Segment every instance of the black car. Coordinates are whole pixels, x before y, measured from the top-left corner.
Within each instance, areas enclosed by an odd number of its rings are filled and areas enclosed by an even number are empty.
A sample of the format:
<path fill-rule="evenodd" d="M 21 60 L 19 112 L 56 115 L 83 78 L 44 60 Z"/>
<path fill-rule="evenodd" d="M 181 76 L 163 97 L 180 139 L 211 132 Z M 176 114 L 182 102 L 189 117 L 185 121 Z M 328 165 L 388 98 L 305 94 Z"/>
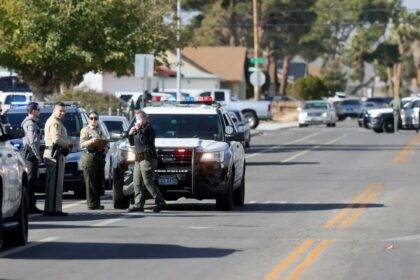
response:
<path fill-rule="evenodd" d="M 393 133 L 394 131 L 394 116 L 392 112 L 393 111 L 389 112 L 384 112 L 375 116 L 370 118 L 370 125 L 374 132 L 378 133 L 382 133 L 384 132 L 389 133 Z M 399 122 L 399 127 L 401 127 L 401 119 Z"/>
<path fill-rule="evenodd" d="M 64 181 L 63 192 L 72 191 L 74 192 L 75 197 L 80 198 L 85 198 L 85 189 L 83 173 L 80 163 L 81 158 L 83 153 L 79 145 L 75 145 L 70 154 L 66 157 Z M 86 111 L 76 105 L 72 105 L 68 104 L 66 107 L 66 114 L 63 120 L 63 123 L 67 130 L 69 136 L 75 144 L 79 143 L 80 131 L 87 123 L 87 118 Z M 27 114 L 25 107 L 10 108 L 5 114 L 11 127 L 10 126 L 11 131 L 17 131 L 22 130 L 21 124 Z M 44 129 L 45 123 L 52 113 L 53 109 L 53 105 L 41 106 L 41 112 L 39 122 L 42 136 L 44 133 Z M 36 189 L 37 192 L 44 194 L 45 190 L 46 170 L 45 165 L 42 164 L 39 169 L 39 184 Z M 17 150 L 20 150 L 22 143 L 22 139 L 18 139 L 11 142 Z M 41 154 L 45 148 L 43 139 L 41 142 Z"/>

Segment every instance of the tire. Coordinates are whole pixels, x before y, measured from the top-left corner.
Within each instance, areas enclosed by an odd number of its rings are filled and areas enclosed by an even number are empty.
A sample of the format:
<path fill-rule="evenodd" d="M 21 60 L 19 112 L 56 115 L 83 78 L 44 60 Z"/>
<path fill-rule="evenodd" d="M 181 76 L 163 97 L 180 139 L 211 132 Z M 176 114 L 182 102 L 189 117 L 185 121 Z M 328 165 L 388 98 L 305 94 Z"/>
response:
<path fill-rule="evenodd" d="M 336 127 L 336 123 L 331 123 L 331 127 Z"/>
<path fill-rule="evenodd" d="M 245 197 L 245 171 L 244 174 L 242 177 L 241 184 L 239 188 L 234 191 L 234 206 L 238 206 L 241 207 L 244 205 Z"/>
<path fill-rule="evenodd" d="M 4 231 L 3 235 L 4 239 L 4 244 L 6 247 L 13 246 L 21 246 L 26 244 L 28 240 L 28 201 L 27 192 L 25 187 L 23 187 L 22 192 L 21 203 L 18 211 L 16 214 L 16 218 L 18 225 L 16 228 Z"/>
<path fill-rule="evenodd" d="M 251 129 L 255 129 L 259 124 L 259 120 L 256 114 L 252 111 L 244 111 L 243 114 L 245 119 L 248 123 Z"/>
<path fill-rule="evenodd" d="M 301 128 L 308 126 L 305 124 L 298 124 L 298 127 Z"/>
<path fill-rule="evenodd" d="M 373 131 L 377 133 L 383 133 L 383 129 L 381 128 L 373 128 Z"/>
<path fill-rule="evenodd" d="M 249 148 L 250 146 L 250 141 L 245 142 L 245 146 L 244 144 L 245 148 Z"/>
<path fill-rule="evenodd" d="M 234 175 L 233 173 L 229 179 L 227 192 L 216 199 L 216 208 L 219 210 L 229 211 L 233 209 L 234 205 L 234 200 L 233 185 L 233 181 Z"/>
<path fill-rule="evenodd" d="M 114 209 L 126 209 L 128 208 L 130 203 L 130 199 L 129 197 L 124 195 L 123 190 L 124 181 L 123 178 L 123 174 L 122 176 L 117 168 L 113 172 L 112 188 L 113 194 L 113 205 Z"/>
<path fill-rule="evenodd" d="M 78 199 L 86 199 L 86 188 L 84 184 L 82 184 L 78 189 L 74 190 L 74 197 Z"/>
<path fill-rule="evenodd" d="M 387 133 L 394 133 L 394 125 L 392 121 L 384 121 L 382 128 L 383 131 Z"/>

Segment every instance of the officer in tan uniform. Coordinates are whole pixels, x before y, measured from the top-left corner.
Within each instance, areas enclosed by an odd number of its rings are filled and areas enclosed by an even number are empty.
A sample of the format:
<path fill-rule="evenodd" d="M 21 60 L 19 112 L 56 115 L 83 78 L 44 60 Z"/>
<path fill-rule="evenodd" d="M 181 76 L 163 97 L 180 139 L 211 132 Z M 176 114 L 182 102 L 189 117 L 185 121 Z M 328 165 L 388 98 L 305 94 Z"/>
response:
<path fill-rule="evenodd" d="M 89 114 L 88 126 L 84 127 L 81 131 L 80 136 L 80 145 L 84 152 L 82 159 L 82 165 L 86 187 L 87 205 L 89 210 L 102 210 L 105 208 L 100 203 L 100 196 L 104 190 L 104 176 L 105 158 L 108 147 L 106 143 L 106 139 L 103 134 L 99 126 L 99 116 L 97 112 L 91 111 Z"/>
<path fill-rule="evenodd" d="M 62 198 L 65 163 L 65 156 L 68 154 L 72 147 L 72 143 L 68 138 L 67 131 L 62 122 L 66 111 L 65 104 L 61 102 L 55 104 L 54 109 L 52 114 L 45 123 L 45 143 L 44 160 L 47 168 L 46 189 L 44 215 L 47 216 L 67 216 L 67 213 L 62 212 Z"/>

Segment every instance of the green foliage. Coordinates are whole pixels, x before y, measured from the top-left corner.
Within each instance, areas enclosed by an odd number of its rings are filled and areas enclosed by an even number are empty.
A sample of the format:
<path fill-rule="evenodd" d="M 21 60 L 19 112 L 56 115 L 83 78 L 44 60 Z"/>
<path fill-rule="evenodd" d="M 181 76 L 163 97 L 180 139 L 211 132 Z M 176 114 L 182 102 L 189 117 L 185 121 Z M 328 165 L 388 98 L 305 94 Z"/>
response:
<path fill-rule="evenodd" d="M 117 108 L 118 109 L 124 108 L 124 104 L 117 98 L 114 95 L 105 93 L 100 93 L 93 91 L 73 90 L 69 90 L 62 94 L 56 94 L 51 97 L 51 101 L 74 101 L 78 102 L 84 108 L 89 111 L 94 110 L 101 114 L 108 114 L 108 108 L 111 107 L 113 113 L 117 112 Z"/>
<path fill-rule="evenodd" d="M 345 90 L 347 82 L 346 73 L 343 72 L 339 63 L 332 63 L 329 65 L 323 70 L 322 77 L 323 80 L 325 85 L 328 89 L 329 94 L 332 95 L 336 92 L 339 91 L 343 92 Z"/>
<path fill-rule="evenodd" d="M 312 76 L 308 76 L 303 78 L 298 79 L 293 86 L 291 91 L 293 96 L 306 100 L 320 99 L 323 97 L 329 96 L 329 90 L 323 80 L 317 77 Z"/>
<path fill-rule="evenodd" d="M 169 25 L 163 23 L 163 16 L 170 8 L 166 1 L 147 0 L 143 1 L 133 0 L 39 0 L 35 1 L 17 0 L 1 0 L 0 5 L 0 65 L 13 69 L 35 88 L 36 92 L 44 94 L 55 91 L 62 84 L 69 85 L 76 84 L 81 81 L 83 74 L 92 71 L 114 71 L 120 76 L 133 70 L 133 61 L 135 53 L 153 53 L 157 56 L 173 46 L 175 41 L 176 30 Z"/>

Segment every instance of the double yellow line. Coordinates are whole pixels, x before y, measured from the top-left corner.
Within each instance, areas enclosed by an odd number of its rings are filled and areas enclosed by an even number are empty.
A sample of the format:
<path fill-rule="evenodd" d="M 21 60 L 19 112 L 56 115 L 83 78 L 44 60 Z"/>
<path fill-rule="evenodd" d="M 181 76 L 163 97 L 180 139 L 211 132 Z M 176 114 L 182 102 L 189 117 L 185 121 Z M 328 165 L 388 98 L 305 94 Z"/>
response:
<path fill-rule="evenodd" d="M 420 144 L 420 134 L 416 134 L 398 153 L 395 157 L 393 161 L 396 164 L 404 164 L 408 162 L 408 159 L 414 151 L 414 147 L 419 144 Z"/>
<path fill-rule="evenodd" d="M 283 272 L 291 266 L 302 255 L 312 247 L 314 248 L 308 253 L 304 259 L 299 262 L 295 268 L 285 279 L 290 280 L 297 280 L 307 267 L 308 267 L 317 259 L 319 255 L 329 247 L 333 243 L 334 239 L 317 240 L 311 239 L 307 239 L 297 246 L 288 256 L 275 266 L 273 270 L 265 276 L 264 280 L 274 280 L 279 278 Z M 338 228 L 343 229 L 347 228 L 353 224 L 363 213 L 370 203 L 374 202 L 378 197 L 380 192 L 384 186 L 381 182 L 369 185 L 352 200 L 351 203 L 341 210 L 331 219 L 324 224 L 323 228 L 328 229 Z"/>

